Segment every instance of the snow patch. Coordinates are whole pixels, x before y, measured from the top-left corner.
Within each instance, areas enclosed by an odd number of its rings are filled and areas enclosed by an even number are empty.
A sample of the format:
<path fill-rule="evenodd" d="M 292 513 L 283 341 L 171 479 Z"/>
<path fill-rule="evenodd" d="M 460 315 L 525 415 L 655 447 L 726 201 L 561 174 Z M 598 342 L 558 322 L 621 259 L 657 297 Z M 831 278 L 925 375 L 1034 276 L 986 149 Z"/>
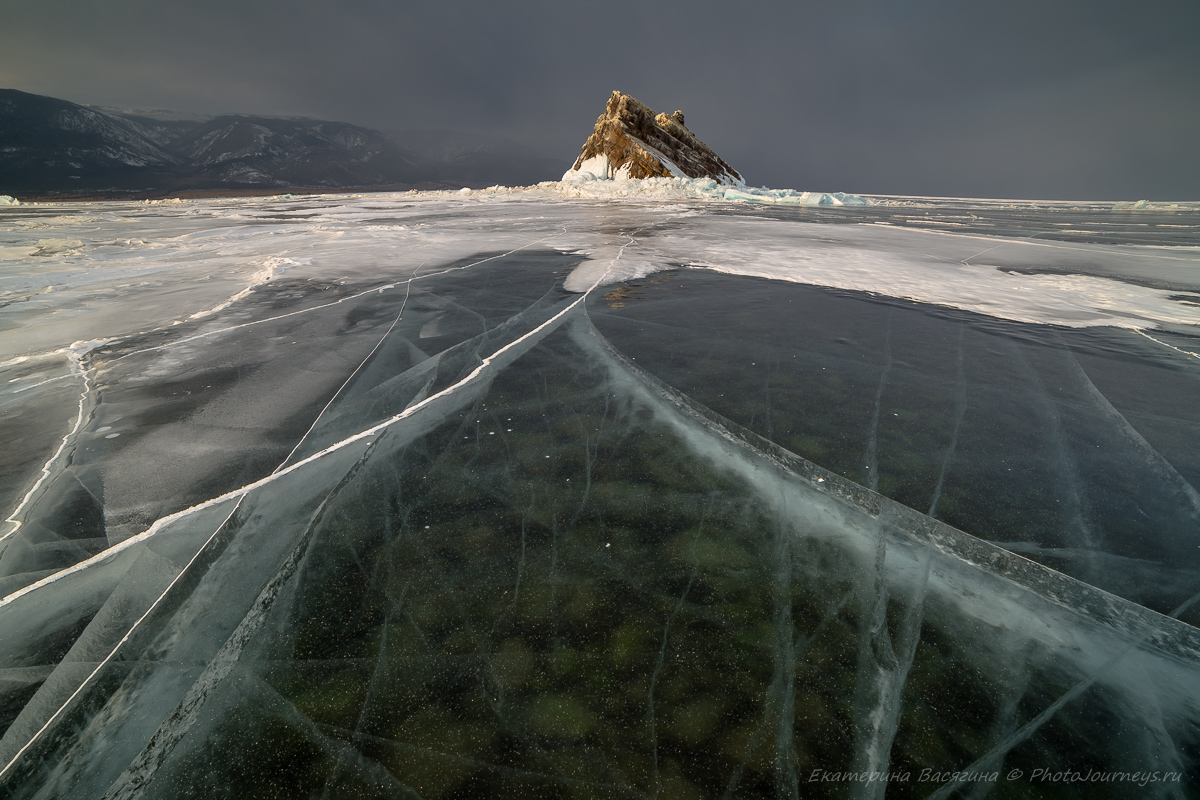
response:
<path fill-rule="evenodd" d="M 584 160 L 578 169 L 570 168 L 562 177 L 563 182 L 579 183 L 597 180 L 608 180 L 614 177 L 608 155 L 601 154 Z"/>
<path fill-rule="evenodd" d="M 36 244 L 37 250 L 30 254 L 34 256 L 47 256 L 61 254 L 70 253 L 83 247 L 83 242 L 77 239 L 55 238 L 49 239 L 39 239 Z"/>

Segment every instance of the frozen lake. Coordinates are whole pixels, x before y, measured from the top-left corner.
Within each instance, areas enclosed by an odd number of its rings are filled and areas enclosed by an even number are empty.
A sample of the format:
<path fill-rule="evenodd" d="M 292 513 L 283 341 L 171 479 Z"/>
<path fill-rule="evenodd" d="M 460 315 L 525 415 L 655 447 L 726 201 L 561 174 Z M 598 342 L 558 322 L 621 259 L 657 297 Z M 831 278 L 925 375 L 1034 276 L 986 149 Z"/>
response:
<path fill-rule="evenodd" d="M 0 782 L 7 797 L 1132 797 L 1188 797 L 1200 789 L 1200 207 L 878 198 L 869 206 L 811 206 L 779 193 L 731 203 L 702 184 L 665 181 L 631 194 L 603 187 L 0 208 Z"/>

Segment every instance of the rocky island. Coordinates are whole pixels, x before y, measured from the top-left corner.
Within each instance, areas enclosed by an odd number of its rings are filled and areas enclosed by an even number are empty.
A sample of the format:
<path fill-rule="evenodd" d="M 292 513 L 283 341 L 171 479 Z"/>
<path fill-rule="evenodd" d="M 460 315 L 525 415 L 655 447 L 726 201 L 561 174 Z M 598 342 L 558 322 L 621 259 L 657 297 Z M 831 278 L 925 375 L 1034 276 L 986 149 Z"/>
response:
<path fill-rule="evenodd" d="M 710 178 L 725 186 L 744 186 L 743 177 L 685 127 L 683 112 L 678 110 L 669 115 L 655 112 L 631 96 L 614 90 L 575 163 L 563 176 L 564 181 L 603 179 L 640 179 L 657 177 Z"/>

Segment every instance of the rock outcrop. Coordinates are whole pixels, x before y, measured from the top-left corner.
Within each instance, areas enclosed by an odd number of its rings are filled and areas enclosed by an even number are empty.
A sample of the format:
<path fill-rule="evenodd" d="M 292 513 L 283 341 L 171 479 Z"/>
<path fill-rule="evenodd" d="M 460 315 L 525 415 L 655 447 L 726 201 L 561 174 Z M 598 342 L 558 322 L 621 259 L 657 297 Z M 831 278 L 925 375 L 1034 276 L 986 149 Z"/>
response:
<path fill-rule="evenodd" d="M 586 180 L 595 178 L 640 179 L 655 177 L 710 178 L 723 185 L 738 186 L 745 185 L 741 176 L 686 127 L 682 111 L 655 114 L 652 110 L 631 96 L 614 90 L 574 165 L 564 176 L 564 180 Z"/>

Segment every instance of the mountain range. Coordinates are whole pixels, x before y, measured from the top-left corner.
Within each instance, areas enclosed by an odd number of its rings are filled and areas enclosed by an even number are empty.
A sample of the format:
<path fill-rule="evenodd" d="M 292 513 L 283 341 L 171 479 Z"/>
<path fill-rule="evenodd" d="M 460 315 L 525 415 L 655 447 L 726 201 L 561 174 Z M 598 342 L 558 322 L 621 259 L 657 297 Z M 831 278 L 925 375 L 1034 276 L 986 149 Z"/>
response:
<path fill-rule="evenodd" d="M 184 193 L 255 193 L 302 190 L 448 188 L 530 184 L 559 178 L 564 163 L 511 141 L 486 141 L 459 132 L 427 130 L 382 132 L 342 122 L 233 114 L 196 119 L 163 112 L 139 112 L 80 105 L 65 100 L 0 88 L 0 193 L 31 199 L 83 197 L 154 197 Z"/>

